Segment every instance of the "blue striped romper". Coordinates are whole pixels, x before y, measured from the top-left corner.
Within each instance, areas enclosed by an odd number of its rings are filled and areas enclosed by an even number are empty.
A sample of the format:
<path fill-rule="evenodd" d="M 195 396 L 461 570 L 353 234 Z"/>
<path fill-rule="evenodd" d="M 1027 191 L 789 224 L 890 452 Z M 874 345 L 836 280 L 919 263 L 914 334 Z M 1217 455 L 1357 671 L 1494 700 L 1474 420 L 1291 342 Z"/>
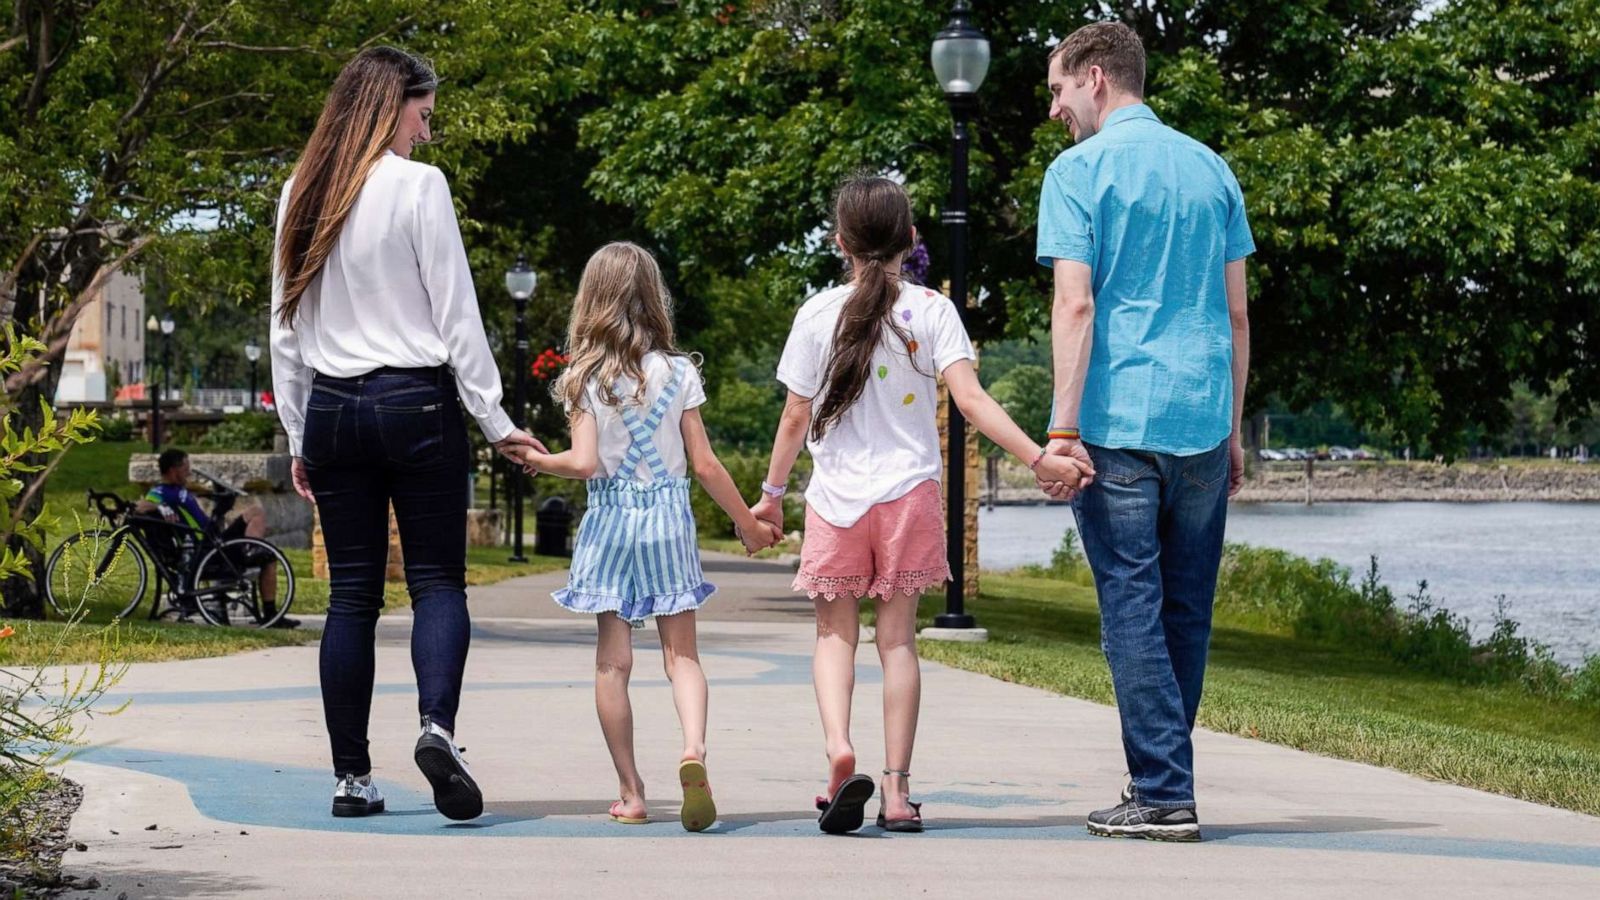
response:
<path fill-rule="evenodd" d="M 567 586 L 552 595 L 557 603 L 570 611 L 589 614 L 614 613 L 638 629 L 651 616 L 671 615 L 699 608 L 716 590 L 703 576 L 690 500 L 690 479 L 670 475 L 652 439 L 679 391 L 689 362 L 681 357 L 674 360 L 672 373 L 649 412 L 641 418 L 636 409 L 625 405 L 619 410 L 632 441 L 622 463 L 612 476 L 587 481 L 588 506 L 579 528 Z M 636 478 L 640 465 L 647 466 L 653 478 L 647 482 Z"/>

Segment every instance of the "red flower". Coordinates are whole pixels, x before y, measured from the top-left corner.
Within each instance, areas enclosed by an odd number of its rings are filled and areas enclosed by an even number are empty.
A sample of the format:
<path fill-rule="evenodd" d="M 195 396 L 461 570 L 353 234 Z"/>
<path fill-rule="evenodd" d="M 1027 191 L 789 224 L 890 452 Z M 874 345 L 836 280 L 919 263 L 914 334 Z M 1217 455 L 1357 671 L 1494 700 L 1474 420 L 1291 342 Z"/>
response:
<path fill-rule="evenodd" d="M 534 377 L 543 380 L 555 377 L 561 367 L 569 363 L 569 358 L 552 348 L 545 348 L 532 363 L 531 371 Z"/>

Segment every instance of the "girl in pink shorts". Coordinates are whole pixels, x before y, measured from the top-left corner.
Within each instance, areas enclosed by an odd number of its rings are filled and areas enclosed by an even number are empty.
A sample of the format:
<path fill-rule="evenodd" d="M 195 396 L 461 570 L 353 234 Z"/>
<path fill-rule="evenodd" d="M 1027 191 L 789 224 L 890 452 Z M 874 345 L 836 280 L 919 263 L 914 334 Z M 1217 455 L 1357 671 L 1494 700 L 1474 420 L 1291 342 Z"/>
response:
<path fill-rule="evenodd" d="M 781 526 L 783 489 L 803 443 L 813 458 L 814 470 L 806 492 L 807 510 L 801 568 L 793 586 L 814 599 L 818 628 L 813 673 L 829 763 L 828 793 L 816 799 L 822 831 L 842 834 L 861 827 L 875 780 L 857 773 L 849 726 L 861 597 L 874 596 L 877 606 L 876 642 L 884 674 L 885 765 L 878 826 L 893 831 L 921 832 L 920 805 L 909 801 L 909 771 L 920 702 L 920 674 L 915 645 L 917 598 L 924 590 L 941 585 L 950 577 L 939 483 L 942 465 L 936 420 L 936 376 L 942 375 L 959 410 L 984 434 L 1031 466 L 1040 480 L 1076 486 L 1084 473 L 1072 459 L 1046 455 L 982 389 L 972 364 L 976 355 L 956 309 L 948 298 L 901 278 L 901 263 L 916 241 L 910 203 L 902 187 L 885 178 L 860 178 L 843 184 L 836 199 L 837 243 L 849 261 L 851 282 L 811 297 L 798 312 L 776 375 L 790 391 L 756 517 Z"/>

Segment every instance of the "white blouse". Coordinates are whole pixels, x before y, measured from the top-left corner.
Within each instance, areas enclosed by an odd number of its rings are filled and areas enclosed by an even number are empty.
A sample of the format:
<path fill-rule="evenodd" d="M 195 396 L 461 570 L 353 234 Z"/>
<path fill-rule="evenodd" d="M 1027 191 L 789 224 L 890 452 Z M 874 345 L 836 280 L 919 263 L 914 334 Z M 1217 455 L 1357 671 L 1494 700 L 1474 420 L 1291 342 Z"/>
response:
<path fill-rule="evenodd" d="M 515 429 L 502 407 L 501 378 L 487 340 L 455 212 L 444 175 L 436 167 L 387 153 L 372 169 L 321 272 L 309 284 L 290 329 L 280 325 L 277 313 L 283 289 L 277 251 L 291 184 L 285 183 L 278 207 L 278 232 L 274 243 L 270 343 L 276 406 L 294 455 L 301 454 L 305 409 L 315 372 L 334 377 L 356 377 L 383 367 L 416 368 L 451 365 L 462 403 L 490 442 L 502 440 Z"/>

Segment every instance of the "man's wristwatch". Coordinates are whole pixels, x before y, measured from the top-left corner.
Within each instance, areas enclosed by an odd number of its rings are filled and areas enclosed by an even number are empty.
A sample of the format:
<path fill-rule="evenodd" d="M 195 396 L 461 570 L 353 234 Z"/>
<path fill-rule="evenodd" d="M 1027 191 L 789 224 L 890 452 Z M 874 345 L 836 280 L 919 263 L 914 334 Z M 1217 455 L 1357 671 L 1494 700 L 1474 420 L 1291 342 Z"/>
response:
<path fill-rule="evenodd" d="M 787 486 L 777 486 L 771 485 L 763 481 L 761 485 L 761 490 L 764 495 L 776 499 L 780 499 L 787 493 Z"/>

